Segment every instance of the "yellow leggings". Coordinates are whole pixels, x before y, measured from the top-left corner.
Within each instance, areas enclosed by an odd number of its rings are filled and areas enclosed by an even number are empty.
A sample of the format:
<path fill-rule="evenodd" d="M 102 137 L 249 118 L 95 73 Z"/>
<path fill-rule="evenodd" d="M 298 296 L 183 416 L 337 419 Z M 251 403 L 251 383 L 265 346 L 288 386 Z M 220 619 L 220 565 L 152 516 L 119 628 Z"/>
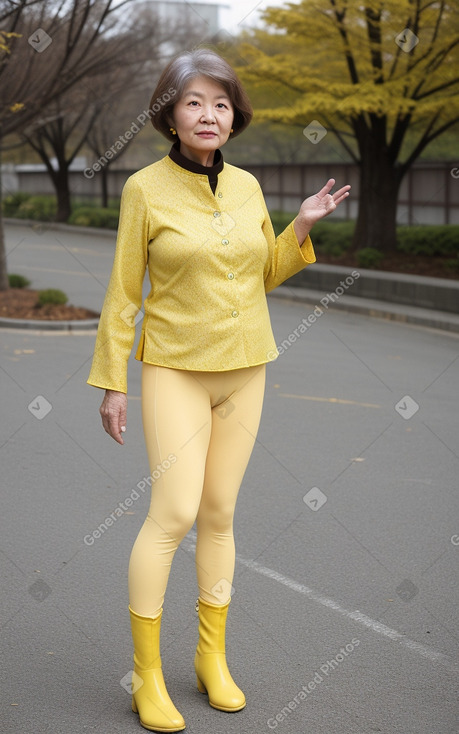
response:
<path fill-rule="evenodd" d="M 229 599 L 235 564 L 235 550 L 233 532 L 233 519 L 238 492 L 255 442 L 261 416 L 265 384 L 266 364 L 223 372 L 188 371 L 157 366 L 143 362 L 142 367 L 142 418 L 148 458 L 153 480 L 149 512 L 133 546 L 129 566 L 129 602 L 132 609 L 142 616 L 155 616 L 162 607 L 173 557 L 181 541 L 196 521 L 197 533 L 196 568 L 199 596 L 212 604 L 224 604 Z"/>

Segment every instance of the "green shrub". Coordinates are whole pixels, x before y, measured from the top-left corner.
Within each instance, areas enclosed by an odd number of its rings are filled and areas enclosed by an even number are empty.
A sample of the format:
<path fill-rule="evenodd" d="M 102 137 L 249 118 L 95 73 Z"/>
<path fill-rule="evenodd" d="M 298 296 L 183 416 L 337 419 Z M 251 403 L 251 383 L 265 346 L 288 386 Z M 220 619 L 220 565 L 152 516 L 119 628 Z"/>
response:
<path fill-rule="evenodd" d="M 335 221 L 320 221 L 315 224 L 311 234 L 311 238 L 315 249 L 326 255 L 338 257 L 351 247 L 353 233 L 355 226 L 355 221 L 333 220 Z M 270 214 L 276 236 L 280 234 L 296 216 L 296 213 L 289 213 L 274 211 Z"/>
<path fill-rule="evenodd" d="M 31 194 L 23 192 L 17 192 L 4 198 L 2 202 L 2 212 L 5 217 L 16 217 L 16 212 L 20 205 L 31 197 Z"/>
<path fill-rule="evenodd" d="M 54 196 L 49 196 L 42 195 L 38 196 L 32 196 L 22 202 L 16 211 L 15 216 L 21 219 L 33 219 L 41 221 L 53 221 L 55 218 L 57 210 L 56 200 Z"/>
<path fill-rule="evenodd" d="M 270 212 L 270 216 L 276 236 L 282 233 L 284 230 L 290 223 L 295 218 L 296 214 L 289 213 L 277 211 Z"/>
<path fill-rule="evenodd" d="M 357 257 L 358 267 L 363 268 L 378 268 L 381 263 L 383 259 L 383 255 L 378 249 L 367 247 L 357 251 Z"/>
<path fill-rule="evenodd" d="M 341 256 L 346 252 L 346 248 L 338 244 L 327 246 L 320 248 L 320 252 L 335 258 L 339 258 Z"/>
<path fill-rule="evenodd" d="M 459 225 L 415 225 L 411 226 L 399 226 L 397 229 L 397 247 L 398 251 L 413 255 L 433 255 L 446 256 L 459 254 Z"/>
<path fill-rule="evenodd" d="M 91 218 L 89 214 L 85 214 L 78 211 L 70 215 L 68 222 L 70 224 L 80 226 L 87 227 L 91 226 Z"/>
<path fill-rule="evenodd" d="M 68 299 L 67 295 L 62 291 L 58 289 L 47 289 L 43 290 L 40 290 L 38 294 L 38 302 L 40 306 L 47 304 L 63 304 L 67 303 Z"/>
<path fill-rule="evenodd" d="M 355 222 L 350 220 L 346 221 L 334 220 L 336 221 L 322 221 L 316 223 L 311 233 L 311 237 L 314 247 L 318 252 L 323 254 L 337 257 L 351 248 Z"/>
<path fill-rule="evenodd" d="M 9 274 L 8 276 L 9 286 L 12 288 L 22 288 L 26 287 L 30 285 L 30 281 L 24 276 L 17 274 Z"/>
<path fill-rule="evenodd" d="M 91 197 L 74 196 L 72 199 L 72 207 L 73 211 L 83 208 L 88 209 L 88 208 L 93 209 L 98 208 L 107 209 L 115 209 L 119 212 L 120 204 L 120 197 L 109 197 L 107 207 L 101 207 L 100 202 L 100 197 L 97 196 Z"/>
<path fill-rule="evenodd" d="M 83 206 L 75 209 L 69 218 L 67 223 L 79 226 L 108 228 L 109 229 L 116 229 L 118 225 L 119 215 L 119 211 L 115 209 L 111 209 L 99 207 L 87 206 Z"/>
<path fill-rule="evenodd" d="M 76 196 L 72 198 L 72 209 L 75 210 L 83 207 L 86 208 L 96 208 L 99 204 L 97 198 L 80 197 Z"/>

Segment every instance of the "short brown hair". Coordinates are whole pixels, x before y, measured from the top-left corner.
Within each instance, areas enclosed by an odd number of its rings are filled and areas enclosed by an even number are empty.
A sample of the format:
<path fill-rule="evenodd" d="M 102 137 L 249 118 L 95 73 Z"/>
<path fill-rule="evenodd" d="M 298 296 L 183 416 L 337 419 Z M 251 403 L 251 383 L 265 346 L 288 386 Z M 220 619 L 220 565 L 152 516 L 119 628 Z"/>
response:
<path fill-rule="evenodd" d="M 219 55 L 209 49 L 202 48 L 183 53 L 171 60 L 162 73 L 152 97 L 149 108 L 151 122 L 155 128 L 169 140 L 173 141 L 177 140 L 177 136 L 172 135 L 168 118 L 174 105 L 181 97 L 187 83 L 192 79 L 198 76 L 205 76 L 220 84 L 225 90 L 229 97 L 234 110 L 233 132 L 231 138 L 241 133 L 249 124 L 253 115 L 253 110 L 249 99 L 240 81 L 232 67 Z"/>

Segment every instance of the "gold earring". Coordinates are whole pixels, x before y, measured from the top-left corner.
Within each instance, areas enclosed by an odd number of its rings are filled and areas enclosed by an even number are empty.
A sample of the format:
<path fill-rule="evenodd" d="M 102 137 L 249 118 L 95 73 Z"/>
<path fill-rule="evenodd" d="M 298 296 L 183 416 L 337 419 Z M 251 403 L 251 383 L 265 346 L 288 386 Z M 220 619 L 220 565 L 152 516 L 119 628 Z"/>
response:
<path fill-rule="evenodd" d="M 177 134 L 176 130 L 172 127 L 170 127 L 170 132 L 174 135 L 176 135 Z"/>
<path fill-rule="evenodd" d="M 230 134 L 234 132 L 233 128 L 231 128 L 230 133 Z"/>

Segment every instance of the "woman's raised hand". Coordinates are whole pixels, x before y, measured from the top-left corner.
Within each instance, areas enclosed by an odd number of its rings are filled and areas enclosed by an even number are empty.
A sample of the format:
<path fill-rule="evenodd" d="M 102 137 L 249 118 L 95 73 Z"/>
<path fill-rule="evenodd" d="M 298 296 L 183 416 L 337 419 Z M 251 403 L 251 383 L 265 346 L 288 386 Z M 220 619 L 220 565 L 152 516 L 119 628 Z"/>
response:
<path fill-rule="evenodd" d="M 114 440 L 121 444 L 125 444 L 121 434 L 126 430 L 127 404 L 127 397 L 125 393 L 112 390 L 106 390 L 104 398 L 99 410 L 101 416 L 104 429 Z"/>
<path fill-rule="evenodd" d="M 342 201 L 349 196 L 350 184 L 341 188 L 333 194 L 329 193 L 335 184 L 335 179 L 329 179 L 323 188 L 317 193 L 305 199 L 302 203 L 298 214 L 294 223 L 294 228 L 299 242 L 302 243 L 316 222 L 333 212 Z"/>

